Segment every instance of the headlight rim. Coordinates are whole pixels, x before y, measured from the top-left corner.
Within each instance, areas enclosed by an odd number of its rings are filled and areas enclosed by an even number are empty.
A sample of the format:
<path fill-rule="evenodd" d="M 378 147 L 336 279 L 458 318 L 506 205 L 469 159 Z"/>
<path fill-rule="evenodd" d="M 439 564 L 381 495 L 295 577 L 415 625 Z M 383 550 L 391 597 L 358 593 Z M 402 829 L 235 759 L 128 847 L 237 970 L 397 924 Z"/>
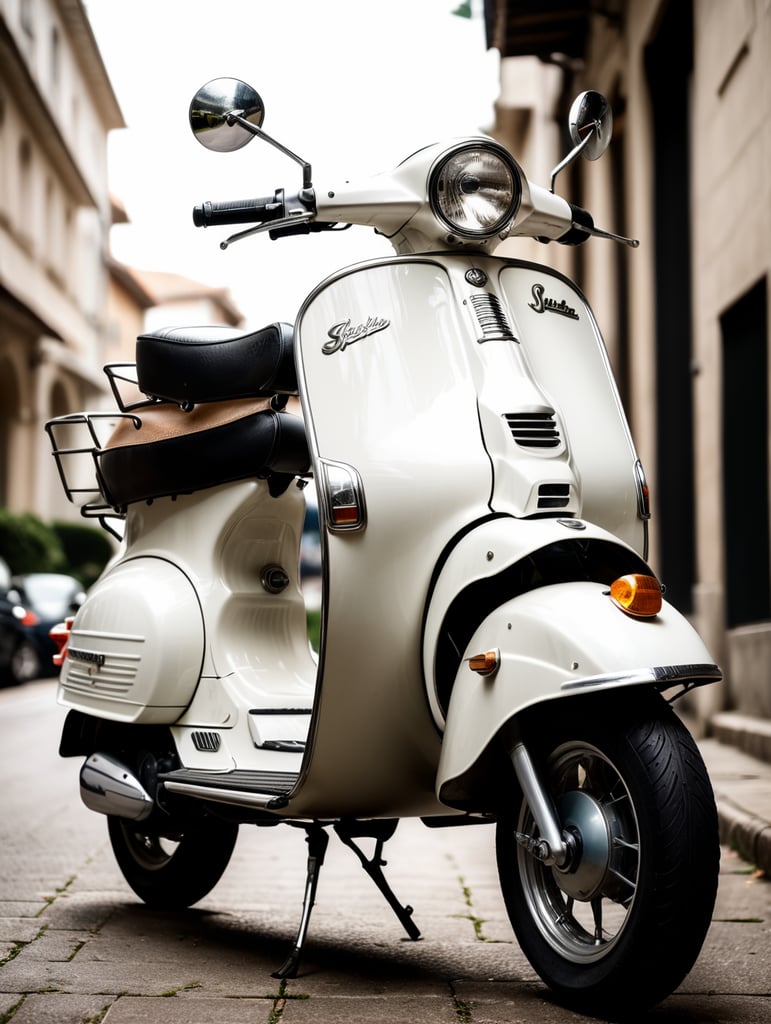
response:
<path fill-rule="evenodd" d="M 479 242 L 486 241 L 500 234 L 515 218 L 520 208 L 523 195 L 522 172 L 513 157 L 504 147 L 493 140 L 483 139 L 469 139 L 444 151 L 432 165 L 428 178 L 428 196 L 430 208 L 435 218 L 455 236 L 460 239 Z M 438 185 L 441 175 L 449 161 L 465 152 L 478 152 L 485 151 L 498 157 L 510 172 L 512 181 L 512 198 L 504 213 L 488 228 L 475 230 L 462 227 L 445 215 L 441 207 L 438 192 Z"/>

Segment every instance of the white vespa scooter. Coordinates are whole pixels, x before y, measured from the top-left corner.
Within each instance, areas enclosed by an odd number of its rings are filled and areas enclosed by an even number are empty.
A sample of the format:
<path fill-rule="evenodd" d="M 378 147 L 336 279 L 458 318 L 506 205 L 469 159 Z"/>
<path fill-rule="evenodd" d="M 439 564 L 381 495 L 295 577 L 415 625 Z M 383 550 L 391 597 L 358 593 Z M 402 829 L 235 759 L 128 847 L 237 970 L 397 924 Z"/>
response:
<path fill-rule="evenodd" d="M 131 888 L 150 905 L 188 906 L 211 890 L 227 865 L 240 823 L 299 825 L 309 834 L 308 882 L 296 946 L 277 976 L 296 975 L 330 827 L 359 857 L 413 938 L 419 935 L 410 907 L 401 905 L 382 876 L 382 848 L 401 817 L 419 817 L 432 828 L 497 821 L 497 852 L 503 896 L 518 940 L 537 972 L 570 1005 L 606 1013 L 651 1004 L 673 991 L 696 960 L 709 923 L 716 889 L 718 846 L 713 794 L 697 749 L 666 701 L 720 676 L 697 634 L 667 602 L 646 558 L 648 495 L 596 322 L 580 291 L 547 267 L 490 255 L 502 237 L 528 236 L 574 244 L 600 234 L 585 211 L 532 184 L 506 150 L 488 137 L 466 138 L 419 150 L 390 173 L 363 183 L 313 189 L 310 166 L 262 132 L 262 100 L 241 81 L 208 82 L 190 104 L 193 133 L 206 147 L 227 152 L 259 135 L 304 166 L 298 193 L 196 207 L 196 225 L 251 223 L 274 238 L 354 224 L 371 226 L 391 240 L 398 255 L 346 268 L 323 281 L 308 297 L 293 327 L 280 323 L 246 335 L 227 328 L 174 328 L 140 336 L 134 367 L 107 367 L 121 411 L 65 416 L 47 425 L 67 493 L 91 516 L 125 518 L 121 550 L 60 635 L 63 657 L 58 700 L 70 709 L 61 740 L 62 756 L 82 756 L 81 793 L 87 806 L 106 815 L 115 856 Z M 317 657 L 309 645 L 297 562 L 305 509 L 302 486 L 312 474 L 317 489 L 323 546 L 321 638 Z M 611 112 L 599 93 L 582 93 L 571 110 L 572 154 L 598 158 L 610 140 Z M 142 399 L 127 401 L 124 384 L 134 373 Z M 360 836 L 376 839 L 372 858 L 355 843 Z M 76 479 L 84 455 L 92 468 L 88 482 Z"/>

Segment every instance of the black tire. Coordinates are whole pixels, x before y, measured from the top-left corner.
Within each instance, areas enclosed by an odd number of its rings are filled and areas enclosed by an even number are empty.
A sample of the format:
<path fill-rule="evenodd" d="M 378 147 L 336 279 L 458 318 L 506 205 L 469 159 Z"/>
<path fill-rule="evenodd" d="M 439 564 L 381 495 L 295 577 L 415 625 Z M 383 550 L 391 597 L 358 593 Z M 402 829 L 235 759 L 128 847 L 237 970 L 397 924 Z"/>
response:
<path fill-rule="evenodd" d="M 149 906 L 158 909 L 181 909 L 191 906 L 209 893 L 220 879 L 230 860 L 238 834 L 238 825 L 218 820 L 209 824 L 208 828 L 190 829 L 172 839 L 146 830 L 142 822 L 108 816 L 109 836 L 115 857 L 126 881 L 139 898 Z"/>
<path fill-rule="evenodd" d="M 41 665 L 39 656 L 35 647 L 29 640 L 22 639 L 14 650 L 9 663 L 9 677 L 12 685 L 20 685 L 38 678 L 41 674 Z"/>
<path fill-rule="evenodd" d="M 646 694 L 574 704 L 566 715 L 552 705 L 549 716 L 538 719 L 539 733 L 551 738 L 531 750 L 564 825 L 579 835 L 577 861 L 568 872 L 544 866 L 517 843 L 514 833 L 538 834 L 526 802 L 500 816 L 496 837 L 499 876 L 508 914 L 522 950 L 545 983 L 571 1008 L 612 1018 L 647 1009 L 673 992 L 695 963 L 709 926 L 717 888 L 719 853 L 718 826 L 713 793 L 701 756 L 688 731 L 660 697 Z"/>

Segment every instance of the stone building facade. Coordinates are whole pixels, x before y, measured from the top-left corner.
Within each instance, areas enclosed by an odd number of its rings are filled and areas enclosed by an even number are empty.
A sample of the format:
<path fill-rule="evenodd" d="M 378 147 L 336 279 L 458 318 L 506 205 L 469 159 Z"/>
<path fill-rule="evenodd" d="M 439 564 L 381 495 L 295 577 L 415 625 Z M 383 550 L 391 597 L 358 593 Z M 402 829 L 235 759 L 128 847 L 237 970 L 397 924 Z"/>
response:
<path fill-rule="evenodd" d="M 81 0 L 0 0 L 0 505 L 16 513 L 32 511 L 44 519 L 79 517 L 79 508 L 66 501 L 44 431 L 47 419 L 79 410 L 112 407 L 112 397 L 102 367 L 107 362 L 133 362 L 135 337 L 146 328 L 184 316 L 191 322 L 240 324 L 243 318 L 226 292 L 171 275 L 143 273 L 114 261 L 109 250 L 110 227 L 128 220 L 120 202 L 109 194 L 107 156 L 108 134 L 126 126 Z"/>
<path fill-rule="evenodd" d="M 79 408 L 94 407 L 104 389 L 100 365 L 108 287 L 107 250 L 112 211 L 107 182 L 107 132 L 124 124 L 81 0 L 0 0 L 0 503 L 15 512 L 34 511 L 47 516 L 56 484 L 55 469 L 44 443 L 43 424 L 49 417 Z"/>
<path fill-rule="evenodd" d="M 771 2 L 761 0 L 485 0 L 488 44 L 501 50 L 501 91 L 493 130 L 538 182 L 547 183 L 549 170 L 568 147 L 565 129 L 570 100 L 580 89 L 595 88 L 609 97 L 615 114 L 614 138 L 609 153 L 598 163 L 579 163 L 559 180 L 558 192 L 592 211 L 598 226 L 642 239 L 637 251 L 595 239 L 576 250 L 547 253 L 555 265 L 575 275 L 597 312 L 653 494 L 652 561 L 675 604 L 691 617 L 726 674 L 726 682 L 696 694 L 694 708 L 704 725 L 723 707 L 771 719 L 771 517 L 769 513 L 769 293 L 771 274 Z"/>

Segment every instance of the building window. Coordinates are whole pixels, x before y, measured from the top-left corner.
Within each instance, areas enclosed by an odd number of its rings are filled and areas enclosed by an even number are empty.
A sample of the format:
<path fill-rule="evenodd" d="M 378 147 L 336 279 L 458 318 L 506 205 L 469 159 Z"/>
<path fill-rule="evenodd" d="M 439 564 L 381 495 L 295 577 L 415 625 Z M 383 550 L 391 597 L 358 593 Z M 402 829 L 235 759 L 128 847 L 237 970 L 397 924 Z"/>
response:
<path fill-rule="evenodd" d="M 21 235 L 31 241 L 32 235 L 33 206 L 32 199 L 33 190 L 32 179 L 32 150 L 28 139 L 24 138 L 20 141 L 18 151 L 18 206 L 17 213 L 19 228 Z"/>
<path fill-rule="evenodd" d="M 59 33 L 57 27 L 53 26 L 51 30 L 50 45 L 50 68 L 51 82 L 53 86 L 59 85 L 60 75 L 61 51 Z"/>
<path fill-rule="evenodd" d="M 20 23 L 23 30 L 29 38 L 34 38 L 34 0 L 21 0 L 20 5 Z"/>
<path fill-rule="evenodd" d="M 12 445 L 15 426 L 18 422 L 20 395 L 19 379 L 10 360 L 0 357 L 0 452 L 4 456 L 0 461 L 0 506 L 7 505 L 10 496 L 12 465 L 14 461 L 14 453 Z"/>
<path fill-rule="evenodd" d="M 767 281 L 762 279 L 720 318 L 723 364 L 722 452 L 726 610 L 727 626 L 732 627 L 768 619 L 771 615 L 769 520 L 768 423 Z"/>
<path fill-rule="evenodd" d="M 75 279 L 76 275 L 74 271 L 75 262 L 74 227 L 74 219 L 72 207 L 66 205 L 64 212 L 62 250 L 63 259 L 62 266 L 62 275 L 65 288 L 69 294 L 75 294 Z"/>

